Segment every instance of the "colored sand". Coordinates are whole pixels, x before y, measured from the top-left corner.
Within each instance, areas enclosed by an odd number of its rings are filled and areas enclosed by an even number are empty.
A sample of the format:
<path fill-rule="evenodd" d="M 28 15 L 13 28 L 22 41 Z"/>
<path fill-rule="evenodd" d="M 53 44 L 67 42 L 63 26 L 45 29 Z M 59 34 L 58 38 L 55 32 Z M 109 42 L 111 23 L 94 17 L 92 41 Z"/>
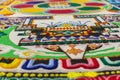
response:
<path fill-rule="evenodd" d="M 91 1 L 89 0 L 71 0 L 71 2 L 79 3 L 83 3 Z"/>
<path fill-rule="evenodd" d="M 84 7 L 80 8 L 77 9 L 81 10 L 100 10 L 102 8 L 98 7 Z"/>
<path fill-rule="evenodd" d="M 75 3 L 70 3 L 69 2 L 70 6 L 74 7 L 78 7 L 82 5 L 81 4 Z M 47 4 L 41 4 L 37 6 L 43 8 L 48 8 L 50 6 Z"/>
<path fill-rule="evenodd" d="M 44 9 L 38 8 L 24 8 L 19 10 L 21 11 L 19 12 L 28 13 L 33 13 L 44 12 Z"/>
<path fill-rule="evenodd" d="M 34 1 L 30 2 L 25 3 L 27 4 L 35 4 L 44 3 L 44 1 Z"/>
<path fill-rule="evenodd" d="M 4 10 L 3 8 L 0 12 L 1 15 L 11 15 L 15 13 L 11 11 L 6 8 Z"/>
<path fill-rule="evenodd" d="M 115 12 L 116 12 L 120 10 L 119 8 L 113 6 L 112 9 L 111 9 L 108 11 Z"/>
<path fill-rule="evenodd" d="M 85 3 L 87 7 L 88 6 L 105 6 L 105 4 L 103 3 L 93 2 L 89 2 L 91 3 Z"/>
<path fill-rule="evenodd" d="M 14 8 L 26 8 L 33 7 L 33 4 L 19 4 L 21 5 L 16 5 L 12 7 Z"/>
<path fill-rule="evenodd" d="M 68 3 L 73 7 L 81 6 L 81 4 L 75 3 Z"/>
<path fill-rule="evenodd" d="M 47 4 L 41 4 L 39 5 L 38 6 L 38 7 L 43 8 L 48 8 L 50 6 Z"/>
<path fill-rule="evenodd" d="M 63 2 L 68 0 L 49 0 L 49 2 Z"/>
<path fill-rule="evenodd" d="M 71 9 L 66 9 L 62 10 L 48 10 L 48 13 L 57 14 L 67 14 L 77 12 L 75 10 Z"/>

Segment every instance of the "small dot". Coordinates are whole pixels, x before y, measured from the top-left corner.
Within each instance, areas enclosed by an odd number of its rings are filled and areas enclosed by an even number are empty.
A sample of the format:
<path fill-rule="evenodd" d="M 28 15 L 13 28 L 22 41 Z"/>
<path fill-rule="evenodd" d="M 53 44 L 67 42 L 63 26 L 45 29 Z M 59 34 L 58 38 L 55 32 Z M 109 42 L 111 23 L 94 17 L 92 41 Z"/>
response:
<path fill-rule="evenodd" d="M 114 70 L 113 72 L 112 70 L 111 74 L 115 74 Z"/>
<path fill-rule="evenodd" d="M 52 77 L 56 76 L 54 74 L 50 74 L 51 78 Z"/>
<path fill-rule="evenodd" d="M 110 72 L 105 72 L 105 74 L 110 74 Z"/>
<path fill-rule="evenodd" d="M 44 74 L 45 78 L 46 77 L 50 76 L 48 74 Z"/>
<path fill-rule="evenodd" d="M 100 72 L 99 75 L 104 75 L 104 72 Z"/>
<path fill-rule="evenodd" d="M 36 75 L 39 77 L 40 77 L 44 76 L 41 74 Z"/>
<path fill-rule="evenodd" d="M 120 73 L 120 71 L 116 71 L 116 73 Z"/>

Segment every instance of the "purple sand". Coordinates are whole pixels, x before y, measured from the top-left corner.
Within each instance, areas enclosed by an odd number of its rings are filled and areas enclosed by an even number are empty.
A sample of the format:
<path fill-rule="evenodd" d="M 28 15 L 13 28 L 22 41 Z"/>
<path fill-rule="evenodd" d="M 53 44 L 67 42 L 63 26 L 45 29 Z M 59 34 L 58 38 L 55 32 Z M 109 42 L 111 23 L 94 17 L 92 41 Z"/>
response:
<path fill-rule="evenodd" d="M 34 1 L 30 2 L 25 3 L 27 4 L 35 4 L 44 3 L 44 1 Z"/>
<path fill-rule="evenodd" d="M 120 5 L 117 6 L 120 8 Z"/>

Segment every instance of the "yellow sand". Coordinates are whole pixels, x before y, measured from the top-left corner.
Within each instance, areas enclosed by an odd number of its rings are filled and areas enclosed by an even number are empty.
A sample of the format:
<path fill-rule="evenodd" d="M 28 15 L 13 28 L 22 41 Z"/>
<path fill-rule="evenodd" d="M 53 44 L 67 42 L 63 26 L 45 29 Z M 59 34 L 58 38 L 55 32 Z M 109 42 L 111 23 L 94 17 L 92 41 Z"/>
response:
<path fill-rule="evenodd" d="M 6 6 L 0 6 L 0 8 L 6 8 Z"/>
<path fill-rule="evenodd" d="M 19 12 L 28 13 L 33 13 L 44 12 L 45 9 L 41 8 L 24 8 L 19 10 L 21 11 Z"/>
<path fill-rule="evenodd" d="M 22 2 L 15 0 L 15 1 L 10 4 L 12 5 L 21 4 Z"/>
<path fill-rule="evenodd" d="M 7 8 L 13 5 L 20 4 L 22 2 L 15 0 L 16 1 L 11 0 L 7 0 L 9 1 L 4 2 L 4 4 L 0 6 L 0 8 Z"/>
<path fill-rule="evenodd" d="M 15 13 L 10 10 L 10 8 L 9 10 L 10 6 L 15 5 L 20 3 L 20 2 L 16 0 L 17 1 L 10 0 L 6 1 L 1 7 L 0 5 L 0 8 L 4 9 L 0 11 L 0 14 L 5 15 L 11 15 Z M 11 4 L 7 5 L 8 3 L 12 2 Z"/>
<path fill-rule="evenodd" d="M 71 0 L 71 2 L 78 3 L 85 3 L 91 1 L 89 0 Z"/>
<path fill-rule="evenodd" d="M 4 5 L 8 5 L 15 0 L 7 0 L 7 1 L 2 4 Z"/>
<path fill-rule="evenodd" d="M 10 10 L 6 8 L 4 9 L 1 11 L 0 10 L 0 14 L 5 15 L 11 15 L 15 13 L 11 11 Z"/>

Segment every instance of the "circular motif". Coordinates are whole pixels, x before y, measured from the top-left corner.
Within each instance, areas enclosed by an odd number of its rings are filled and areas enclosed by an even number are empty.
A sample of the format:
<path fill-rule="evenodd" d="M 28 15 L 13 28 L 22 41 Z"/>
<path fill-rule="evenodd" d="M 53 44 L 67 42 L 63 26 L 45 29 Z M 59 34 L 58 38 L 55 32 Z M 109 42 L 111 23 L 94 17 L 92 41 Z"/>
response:
<path fill-rule="evenodd" d="M 87 0 L 82 1 L 78 1 L 78 0 L 74 2 L 73 1 L 69 2 L 69 1 L 62 2 L 61 0 L 61 2 L 55 1 L 51 1 L 53 2 L 49 1 L 48 3 L 45 3 L 45 1 L 32 1 L 24 2 L 24 4 L 19 4 L 14 6 L 13 5 L 11 10 L 23 13 L 38 14 L 42 12 L 43 15 L 43 13 L 58 14 L 63 14 L 78 13 L 76 12 L 80 13 L 93 12 L 97 11 L 95 12 L 102 11 L 105 7 L 105 10 L 107 5 L 109 8 L 109 4 L 108 3 L 96 2 L 91 2 Z"/>

